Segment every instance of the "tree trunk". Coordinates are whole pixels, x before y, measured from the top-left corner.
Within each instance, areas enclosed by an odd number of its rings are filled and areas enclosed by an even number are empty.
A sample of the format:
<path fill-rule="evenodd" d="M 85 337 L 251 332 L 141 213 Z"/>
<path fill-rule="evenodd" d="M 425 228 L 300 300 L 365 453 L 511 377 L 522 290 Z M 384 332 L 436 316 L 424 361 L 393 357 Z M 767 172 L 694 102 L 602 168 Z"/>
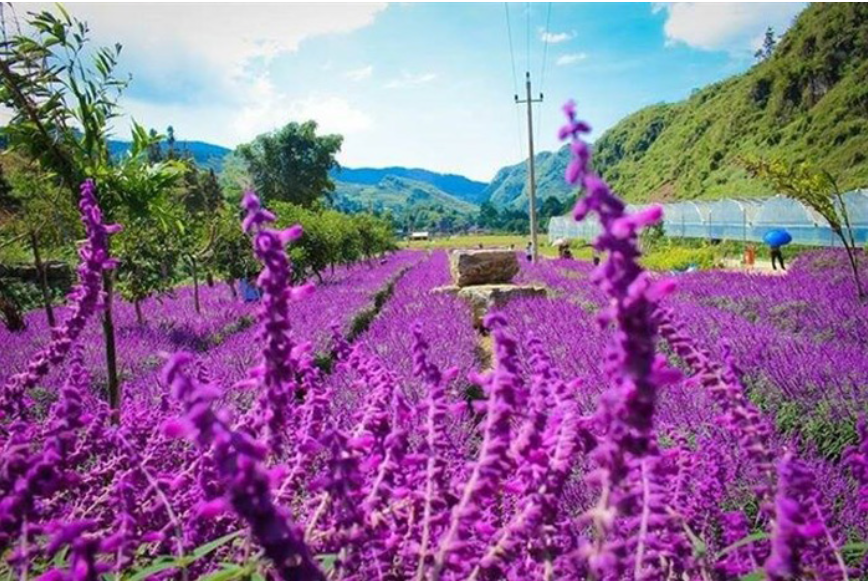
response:
<path fill-rule="evenodd" d="M 137 321 L 138 326 L 144 326 L 144 319 L 141 307 L 141 301 L 137 300 L 134 303 L 135 310 Z"/>
<path fill-rule="evenodd" d="M 853 275 L 859 301 L 863 301 L 866 299 L 866 295 L 862 285 L 858 265 L 858 260 L 856 254 L 856 250 L 849 242 L 843 231 L 839 229 L 833 230 L 841 240 L 845 248 Z"/>
<path fill-rule="evenodd" d="M 213 288 L 214 284 L 214 280 L 212 272 L 209 269 L 206 273 L 206 282 L 209 288 Z"/>
<path fill-rule="evenodd" d="M 858 260 L 856 254 L 856 249 L 848 245 L 845 245 L 854 279 L 856 287 L 858 299 L 863 302 L 866 298 L 866 294 L 863 288 L 859 271 Z"/>
<path fill-rule="evenodd" d="M 235 279 L 229 279 L 225 282 L 229 287 L 232 297 L 232 298 L 237 299 L 238 297 L 238 293 L 236 287 L 236 283 Z"/>
<path fill-rule="evenodd" d="M 120 410 L 121 396 L 117 368 L 116 346 L 112 304 L 113 298 L 113 280 L 111 271 L 103 271 L 103 284 L 105 307 L 103 315 L 103 329 L 105 342 L 109 404 L 113 411 L 112 418 L 114 423 L 118 423 L 120 418 Z"/>
<path fill-rule="evenodd" d="M 23 331 L 26 327 L 26 322 L 22 314 L 19 306 L 6 290 L 6 287 L 0 281 L 0 313 L 2 313 L 5 325 L 9 331 L 16 332 Z"/>
<path fill-rule="evenodd" d="M 34 261 L 41 290 L 47 320 L 49 327 L 53 328 L 56 324 L 56 322 L 52 306 L 50 293 L 48 285 L 47 274 L 43 266 L 39 252 L 37 237 L 35 231 L 30 231 L 30 240 L 34 257 Z"/>
<path fill-rule="evenodd" d="M 201 314 L 200 302 L 199 298 L 198 275 L 196 260 L 192 257 L 190 261 L 193 280 L 194 292 L 194 302 L 195 310 L 197 314 Z"/>

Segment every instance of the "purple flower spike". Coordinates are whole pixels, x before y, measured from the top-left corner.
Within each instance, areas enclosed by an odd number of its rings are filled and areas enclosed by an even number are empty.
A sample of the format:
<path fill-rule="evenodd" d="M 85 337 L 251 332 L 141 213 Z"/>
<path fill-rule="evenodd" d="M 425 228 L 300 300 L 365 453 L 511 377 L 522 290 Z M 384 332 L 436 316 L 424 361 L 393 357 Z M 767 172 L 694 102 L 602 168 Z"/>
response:
<path fill-rule="evenodd" d="M 596 420 L 604 436 L 591 456 L 599 467 L 589 478 L 601 488 L 599 504 L 586 515 L 597 532 L 597 541 L 589 560 L 599 576 L 624 570 L 625 547 L 617 541 L 609 543 L 617 518 L 637 518 L 642 503 L 627 502 L 632 493 L 624 488 L 631 471 L 637 470 L 637 462 L 645 457 L 658 455 L 653 423 L 658 390 L 664 381 L 677 377 L 663 369 L 655 353 L 656 325 L 653 316 L 659 302 L 671 287 L 652 283 L 639 263 L 638 234 L 642 227 L 660 218 L 658 209 L 634 215 L 626 214 L 626 205 L 611 192 L 605 181 L 590 170 L 586 153 L 589 149 L 580 136 L 591 128 L 576 119 L 575 104 L 570 102 L 563 107 L 569 123 L 561 133 L 571 136 L 573 157 L 567 176 L 569 182 L 579 184 L 585 191 L 573 212 L 577 220 L 594 211 L 599 217 L 603 231 L 594 243 L 597 249 L 608 253 L 608 258 L 593 274 L 593 280 L 610 298 L 610 306 L 601 315 L 601 321 L 613 321 L 617 326 L 614 344 L 609 346 L 605 367 L 612 386 L 600 399 Z"/>
<path fill-rule="evenodd" d="M 64 360 L 72 345 L 80 335 L 90 317 L 97 312 L 102 295 L 102 272 L 113 269 L 116 264 L 108 255 L 109 235 L 121 230 L 121 225 L 105 225 L 95 194 L 95 183 L 89 178 L 81 186 L 80 215 L 86 234 L 86 241 L 79 251 L 81 261 L 77 269 L 78 283 L 69 295 L 71 302 L 71 316 L 64 324 L 52 330 L 52 340 L 47 346 L 32 357 L 25 371 L 11 377 L 0 393 L 0 419 L 5 415 L 24 418 L 26 411 L 25 395 L 27 390 L 33 387 L 47 374 L 51 367 L 58 365 Z"/>
<path fill-rule="evenodd" d="M 313 292 L 312 285 L 290 288 L 290 263 L 285 247 L 286 243 L 301 236 L 302 232 L 300 225 L 284 230 L 273 230 L 263 225 L 274 221 L 274 215 L 262 208 L 259 200 L 253 192 L 247 192 L 242 202 L 248 213 L 243 222 L 244 231 L 253 234 L 253 249 L 263 268 L 258 280 L 263 292 L 260 314 L 260 337 L 265 345 L 261 353 L 262 365 L 251 378 L 261 382 L 264 389 L 260 399 L 261 414 L 257 421 L 268 430 L 269 447 L 276 456 L 281 454 L 286 431 L 288 415 L 294 394 L 301 388 L 296 384 L 296 366 L 292 353 L 295 345 L 290 336 L 289 301 L 301 299 Z"/>

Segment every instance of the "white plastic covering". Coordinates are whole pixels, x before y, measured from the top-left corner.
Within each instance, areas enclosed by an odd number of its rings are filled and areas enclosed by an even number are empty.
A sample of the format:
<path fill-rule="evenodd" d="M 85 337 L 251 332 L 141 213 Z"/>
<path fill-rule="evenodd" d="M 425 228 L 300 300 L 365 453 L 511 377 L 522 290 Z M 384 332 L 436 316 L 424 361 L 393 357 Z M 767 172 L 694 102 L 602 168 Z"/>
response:
<path fill-rule="evenodd" d="M 761 242 L 763 237 L 770 229 L 783 228 L 792 235 L 794 243 L 819 246 L 840 246 L 840 242 L 824 218 L 798 201 L 782 196 L 777 196 L 762 200 L 727 199 L 714 201 L 688 201 L 662 205 L 664 212 L 663 226 L 667 236 L 672 237 L 751 241 Z M 843 194 L 843 198 L 857 245 L 868 244 L 868 190 L 858 190 Z M 577 224 L 570 216 L 553 217 L 549 223 L 549 239 L 568 238 L 591 239 L 599 233 L 598 223 L 592 219 Z M 629 210 L 634 211 L 645 206 L 628 206 Z"/>

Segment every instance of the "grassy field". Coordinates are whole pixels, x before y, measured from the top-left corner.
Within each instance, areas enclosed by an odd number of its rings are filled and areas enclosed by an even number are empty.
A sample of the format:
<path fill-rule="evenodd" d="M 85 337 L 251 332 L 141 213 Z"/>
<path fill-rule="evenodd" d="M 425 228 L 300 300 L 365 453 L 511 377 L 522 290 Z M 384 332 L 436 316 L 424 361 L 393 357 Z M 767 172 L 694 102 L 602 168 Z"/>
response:
<path fill-rule="evenodd" d="M 704 270 L 713 269 L 738 268 L 744 254 L 744 244 L 737 241 L 727 241 L 715 246 L 704 240 L 682 239 L 663 239 L 645 248 L 643 263 L 648 269 L 661 271 L 684 270 L 691 266 Z M 399 244 L 403 247 L 419 249 L 443 248 L 447 249 L 460 248 L 506 248 L 512 247 L 517 251 L 523 251 L 529 239 L 526 235 L 461 235 L 434 239 L 427 241 L 403 241 Z M 571 247 L 575 259 L 591 260 L 593 254 L 584 240 L 572 240 Z M 784 248 L 784 254 L 787 264 L 791 264 L 793 260 L 812 247 L 789 245 Z M 757 252 L 757 264 L 759 270 L 764 265 L 770 265 L 769 249 L 761 244 L 753 244 Z M 540 235 L 539 239 L 541 255 L 549 257 L 556 257 L 557 249 L 549 244 L 547 235 Z"/>
<path fill-rule="evenodd" d="M 530 239 L 528 235 L 462 235 L 434 239 L 427 241 L 402 241 L 400 246 L 419 249 L 442 248 L 450 249 L 455 248 L 477 248 L 481 245 L 485 248 L 508 248 L 512 247 L 517 251 L 523 251 Z M 577 240 L 572 242 L 572 251 L 575 258 L 591 259 L 591 251 L 589 247 L 583 246 L 586 242 Z M 541 255 L 553 257 L 557 255 L 557 249 L 549 244 L 546 234 L 541 234 L 538 239 Z"/>

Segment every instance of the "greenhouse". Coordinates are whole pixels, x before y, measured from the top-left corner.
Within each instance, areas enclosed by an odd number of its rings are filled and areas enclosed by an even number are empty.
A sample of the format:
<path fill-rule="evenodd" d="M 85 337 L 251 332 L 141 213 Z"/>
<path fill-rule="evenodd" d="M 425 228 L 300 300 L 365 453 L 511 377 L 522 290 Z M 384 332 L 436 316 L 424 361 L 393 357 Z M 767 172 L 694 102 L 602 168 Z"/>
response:
<path fill-rule="evenodd" d="M 765 199 L 726 199 L 714 201 L 687 201 L 662 205 L 664 212 L 663 227 L 667 237 L 751 241 L 760 243 L 767 232 L 774 229 L 785 229 L 791 234 L 794 243 L 817 246 L 840 246 L 841 242 L 834 233 L 826 220 L 814 210 L 796 200 L 779 195 Z M 868 189 L 844 193 L 842 197 L 856 244 L 861 245 L 868 243 Z M 598 233 L 600 226 L 593 220 L 577 223 L 569 216 L 561 216 L 550 219 L 548 235 L 550 240 L 565 238 L 590 239 Z M 632 206 L 628 207 L 632 212 L 647 206 Z"/>

